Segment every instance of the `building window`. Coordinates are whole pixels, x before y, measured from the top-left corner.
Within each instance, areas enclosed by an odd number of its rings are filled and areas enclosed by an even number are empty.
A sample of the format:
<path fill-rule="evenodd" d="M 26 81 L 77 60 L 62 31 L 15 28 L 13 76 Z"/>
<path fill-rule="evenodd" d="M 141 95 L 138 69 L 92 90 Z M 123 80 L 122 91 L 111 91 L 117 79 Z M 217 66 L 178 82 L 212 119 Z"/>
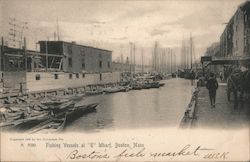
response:
<path fill-rule="evenodd" d="M 68 58 L 68 66 L 71 67 L 72 67 L 72 58 Z"/>
<path fill-rule="evenodd" d="M 84 49 L 81 49 L 80 54 L 83 56 L 81 57 L 85 57 L 85 53 Z"/>
<path fill-rule="evenodd" d="M 102 61 L 99 61 L 99 68 L 102 68 Z"/>
<path fill-rule="evenodd" d="M 72 74 L 69 74 L 69 79 L 72 79 Z"/>
<path fill-rule="evenodd" d="M 82 59 L 82 69 L 85 69 L 85 59 Z"/>
<path fill-rule="evenodd" d="M 58 74 L 54 74 L 54 79 L 58 79 L 59 77 L 59 75 Z"/>
<path fill-rule="evenodd" d="M 70 54 L 71 56 L 72 52 L 72 46 L 70 44 L 68 47 L 68 54 Z"/>
<path fill-rule="evenodd" d="M 36 80 L 40 80 L 41 78 L 40 74 L 36 74 L 35 78 Z"/>
<path fill-rule="evenodd" d="M 77 72 L 76 77 L 77 78 L 79 78 L 79 74 Z"/>
<path fill-rule="evenodd" d="M 108 60 L 108 68 L 110 68 L 110 62 Z"/>
<path fill-rule="evenodd" d="M 85 73 L 82 73 L 82 78 L 85 78 Z"/>
<path fill-rule="evenodd" d="M 247 24 L 247 22 L 248 17 L 246 13 L 245 15 L 245 21 Z"/>
<path fill-rule="evenodd" d="M 102 74 L 100 72 L 100 81 L 102 81 Z"/>

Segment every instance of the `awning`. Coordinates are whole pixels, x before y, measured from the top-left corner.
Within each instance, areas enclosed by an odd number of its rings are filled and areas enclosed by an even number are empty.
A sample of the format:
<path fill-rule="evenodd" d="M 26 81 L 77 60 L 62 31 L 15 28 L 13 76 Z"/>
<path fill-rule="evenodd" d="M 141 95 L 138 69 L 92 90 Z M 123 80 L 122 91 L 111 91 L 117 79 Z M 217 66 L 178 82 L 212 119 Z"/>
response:
<path fill-rule="evenodd" d="M 206 62 L 210 64 L 208 65 L 218 65 L 233 64 L 241 63 L 248 64 L 250 63 L 250 57 L 219 57 L 203 56 L 205 57 L 201 57 L 201 61 L 202 63 Z"/>

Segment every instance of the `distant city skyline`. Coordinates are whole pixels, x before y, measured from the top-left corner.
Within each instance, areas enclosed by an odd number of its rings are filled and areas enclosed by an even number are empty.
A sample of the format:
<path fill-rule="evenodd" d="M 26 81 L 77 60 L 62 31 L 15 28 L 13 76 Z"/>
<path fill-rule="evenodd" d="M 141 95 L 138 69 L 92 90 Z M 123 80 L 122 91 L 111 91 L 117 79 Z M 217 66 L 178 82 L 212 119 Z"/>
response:
<path fill-rule="evenodd" d="M 35 49 L 37 40 L 54 40 L 54 34 L 57 30 L 57 19 L 59 28 L 60 40 L 65 41 L 75 41 L 80 44 L 84 44 L 107 49 L 112 50 L 114 60 L 122 54 L 124 57 L 129 56 L 129 42 L 134 42 L 137 49 L 136 62 L 140 62 L 141 54 L 141 49 L 143 49 L 145 57 L 145 62 L 148 62 L 152 55 L 152 50 L 155 41 L 159 42 L 159 47 L 169 48 L 173 48 L 179 61 L 181 44 L 183 39 L 188 41 L 191 32 L 193 37 L 196 58 L 204 54 L 206 50 L 213 42 L 217 42 L 227 23 L 243 0 L 199 1 L 192 0 L 188 1 L 112 1 L 81 1 L 75 0 L 71 1 L 27 0 L 8 0 L 2 0 L 0 3 L 1 11 L 0 15 L 1 27 L 1 34 L 7 41 L 10 26 L 9 24 L 10 18 L 14 18 L 19 21 L 27 22 L 28 29 L 23 33 L 27 40 L 27 45 L 29 49 Z"/>

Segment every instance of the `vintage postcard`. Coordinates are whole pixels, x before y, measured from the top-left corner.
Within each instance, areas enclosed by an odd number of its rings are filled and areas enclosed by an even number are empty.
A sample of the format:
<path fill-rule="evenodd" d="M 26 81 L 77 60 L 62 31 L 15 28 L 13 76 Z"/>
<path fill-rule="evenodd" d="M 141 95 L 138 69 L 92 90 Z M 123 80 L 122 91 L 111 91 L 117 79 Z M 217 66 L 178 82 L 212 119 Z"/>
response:
<path fill-rule="evenodd" d="M 244 0 L 117 0 L 0 0 L 0 161 L 9 162 L 30 161 L 34 162 L 81 161 L 250 161 L 249 127 L 250 113 L 250 0 Z"/>

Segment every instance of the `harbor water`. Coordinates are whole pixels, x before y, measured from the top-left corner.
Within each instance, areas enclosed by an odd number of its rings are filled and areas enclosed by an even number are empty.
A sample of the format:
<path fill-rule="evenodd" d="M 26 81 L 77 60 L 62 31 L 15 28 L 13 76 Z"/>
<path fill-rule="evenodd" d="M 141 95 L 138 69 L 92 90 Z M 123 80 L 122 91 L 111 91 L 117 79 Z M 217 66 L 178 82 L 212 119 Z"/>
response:
<path fill-rule="evenodd" d="M 131 129 L 141 129 L 145 128 L 148 129 L 151 127 L 157 128 L 162 127 L 178 127 L 181 119 L 190 100 L 193 89 L 194 88 L 190 80 L 177 78 L 175 79 L 166 80 L 160 81 L 166 84 L 162 87 L 153 89 L 133 90 L 128 92 L 122 92 L 110 94 L 103 95 L 91 96 L 80 101 L 78 104 L 84 104 L 97 102 L 99 104 L 96 112 L 90 113 L 78 119 L 66 128 L 65 132 L 91 132 L 108 130 Z"/>

